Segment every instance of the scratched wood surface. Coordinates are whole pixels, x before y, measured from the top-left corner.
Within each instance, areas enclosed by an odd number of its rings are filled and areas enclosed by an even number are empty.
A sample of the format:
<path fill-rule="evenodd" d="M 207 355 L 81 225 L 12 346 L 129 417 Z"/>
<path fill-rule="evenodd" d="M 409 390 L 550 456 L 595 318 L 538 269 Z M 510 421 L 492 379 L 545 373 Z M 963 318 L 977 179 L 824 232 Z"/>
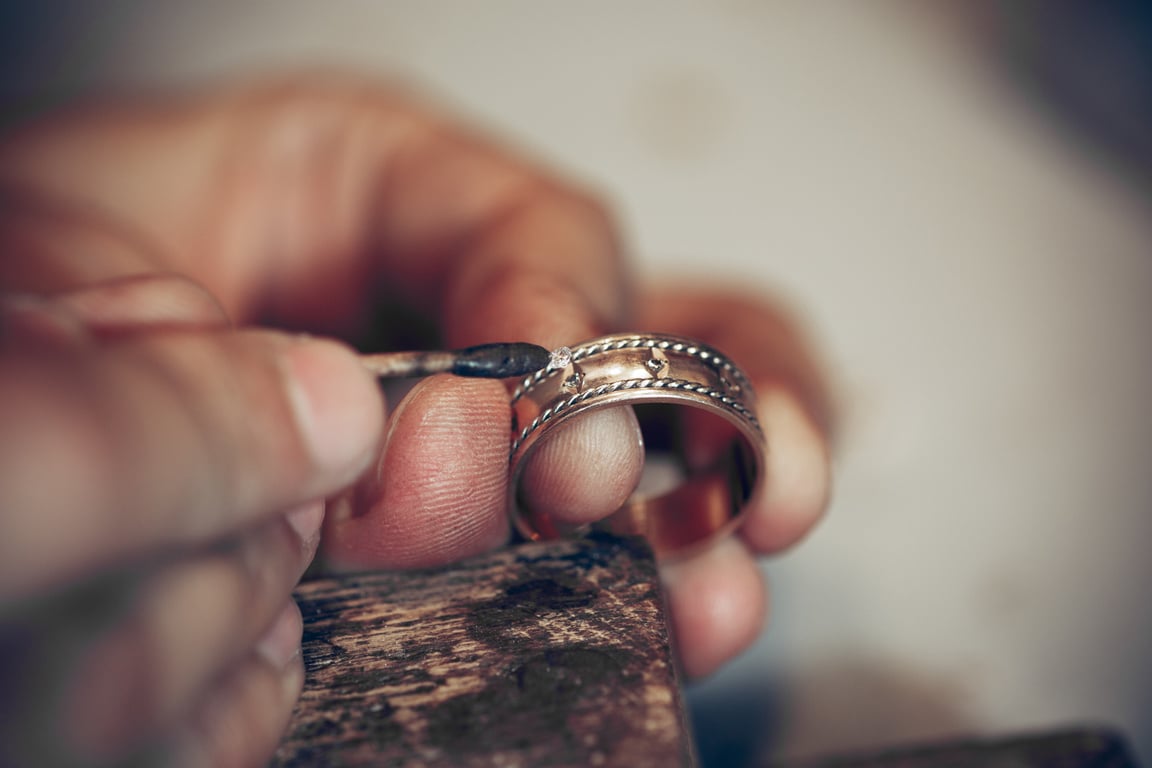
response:
<path fill-rule="evenodd" d="M 522 545 L 437 571 L 351 575 L 304 582 L 296 593 L 305 621 L 303 652 L 308 677 L 293 722 L 273 764 L 277 766 L 667 766 L 694 764 L 678 680 L 672 663 L 662 598 L 651 553 L 640 540 L 600 538 Z"/>

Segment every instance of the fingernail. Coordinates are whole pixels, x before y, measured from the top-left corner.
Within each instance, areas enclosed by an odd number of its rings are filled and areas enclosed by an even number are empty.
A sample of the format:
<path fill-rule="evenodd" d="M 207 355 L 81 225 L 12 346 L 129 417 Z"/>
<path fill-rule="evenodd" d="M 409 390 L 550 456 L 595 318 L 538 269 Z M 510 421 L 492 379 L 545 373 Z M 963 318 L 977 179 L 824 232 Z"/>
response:
<path fill-rule="evenodd" d="M 310 450 L 315 464 L 325 475 L 325 492 L 335 490 L 351 481 L 365 469 L 374 456 L 381 429 L 383 406 L 378 388 L 351 351 L 335 342 L 306 338 L 296 338 L 285 353 L 289 396 L 299 428 Z"/>
<path fill-rule="evenodd" d="M 794 545 L 810 531 L 827 510 L 832 488 L 832 468 L 827 445 L 822 434 L 798 399 L 790 391 L 768 389 L 760 393 L 758 413 L 765 432 L 770 436 L 773 448 L 767 455 L 766 478 L 762 495 L 756 507 L 760 512 L 748 516 L 741 529 L 743 537 L 760 553 L 773 553 Z"/>
<path fill-rule="evenodd" d="M 770 502 L 774 501 L 785 507 L 821 512 L 828 504 L 831 485 L 831 468 L 827 445 L 814 421 L 798 399 L 789 393 L 769 393 L 764 396 L 764 406 L 760 409 L 769 434 L 775 436 L 779 444 L 789 449 L 770 453 L 768 472 Z"/>
<path fill-rule="evenodd" d="M 322 523 L 324 518 L 325 504 L 323 500 L 318 500 L 303 505 L 287 512 L 285 516 L 287 521 L 300 538 L 302 543 L 307 547 L 311 546 L 319 536 Z"/>
<path fill-rule="evenodd" d="M 300 652 L 303 625 L 300 611 L 294 600 L 289 602 L 257 643 L 256 650 L 272 667 L 278 670 L 284 669 Z"/>
<path fill-rule="evenodd" d="M 58 302 L 32 294 L 8 294 L 0 298 L 0 332 L 7 342 L 25 342 L 56 345 L 70 343 L 86 338 L 87 331 L 80 319 L 64 306 Z"/>

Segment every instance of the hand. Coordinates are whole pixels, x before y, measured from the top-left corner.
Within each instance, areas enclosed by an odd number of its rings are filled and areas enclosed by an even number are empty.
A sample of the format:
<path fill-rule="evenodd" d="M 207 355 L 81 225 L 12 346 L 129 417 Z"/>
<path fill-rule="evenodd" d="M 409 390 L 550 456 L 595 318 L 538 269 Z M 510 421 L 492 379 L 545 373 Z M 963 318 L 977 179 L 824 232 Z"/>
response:
<path fill-rule="evenodd" d="M 245 764 L 268 756 L 280 737 L 304 679 L 299 656 L 301 616 L 289 593 L 317 549 L 325 497 L 351 484 L 375 456 L 382 420 L 379 397 L 346 350 L 329 342 L 301 340 L 279 333 L 222 330 L 219 307 L 180 279 L 144 277 L 110 282 L 57 295 L 53 300 L 0 300 L 0 725 L 0 763 L 7 765 L 79 765 L 118 761 L 141 747 L 165 749 L 197 765 Z"/>
<path fill-rule="evenodd" d="M 311 556 L 324 498 L 331 499 L 322 542 L 329 559 L 348 566 L 407 567 L 447 563 L 506 541 L 507 395 L 500 383 L 437 377 L 421 382 L 393 411 L 384 430 L 381 399 L 346 347 L 252 328 L 255 324 L 357 339 L 382 305 L 424 306 L 450 346 L 521 339 L 556 348 L 618 328 L 652 328 L 699 337 L 727 351 L 748 370 L 760 390 L 760 418 L 770 438 L 768 486 L 739 535 L 664 571 L 683 667 L 692 675 L 707 674 L 746 646 L 760 630 L 767 602 L 754 555 L 777 551 L 804 536 L 824 510 L 828 493 L 827 408 L 816 371 L 794 331 L 772 307 L 755 298 L 666 288 L 634 292 L 609 217 L 592 198 L 489 142 L 444 121 L 399 92 L 356 81 L 306 78 L 219 92 L 197 99 L 85 110 L 28 127 L 1 147 L 0 283 L 7 295 L 35 296 L 6 302 L 0 366 L 0 621 L 29 638 L 78 638 L 66 649 L 28 642 L 25 679 L 39 682 L 37 662 L 64 670 L 38 721 L 69 736 L 53 746 L 104 757 L 151 745 L 208 764 L 260 762 L 270 753 L 299 690 L 299 616 L 289 602 L 290 589 Z M 551 441 L 527 470 L 524 490 L 571 520 L 595 519 L 615 510 L 629 494 L 643 464 L 630 409 L 612 409 L 583 419 Z"/>

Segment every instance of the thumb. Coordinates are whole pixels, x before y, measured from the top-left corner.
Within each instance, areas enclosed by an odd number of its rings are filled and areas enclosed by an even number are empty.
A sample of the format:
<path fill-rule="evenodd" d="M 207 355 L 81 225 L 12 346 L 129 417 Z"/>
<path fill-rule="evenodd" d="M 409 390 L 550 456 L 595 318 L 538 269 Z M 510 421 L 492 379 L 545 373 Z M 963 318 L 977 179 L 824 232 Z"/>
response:
<path fill-rule="evenodd" d="M 335 343 L 266 332 L 213 331 L 142 334 L 103 344 L 81 343 L 52 347 L 40 354 L 25 350 L 0 356 L 0 601 L 45 588 L 153 550 L 211 542 L 274 513 L 349 486 L 371 460 L 381 428 L 383 406 L 375 385 L 349 350 Z"/>

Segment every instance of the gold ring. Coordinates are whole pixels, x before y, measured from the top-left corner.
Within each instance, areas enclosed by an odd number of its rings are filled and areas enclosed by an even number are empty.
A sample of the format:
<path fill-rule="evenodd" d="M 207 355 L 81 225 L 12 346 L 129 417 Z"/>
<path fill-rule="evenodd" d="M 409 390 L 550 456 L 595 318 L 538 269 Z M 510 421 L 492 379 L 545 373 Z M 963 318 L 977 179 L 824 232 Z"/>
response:
<path fill-rule="evenodd" d="M 685 338 L 647 334 L 624 334 L 603 337 L 554 352 L 549 366 L 517 382 L 511 394 L 512 420 L 508 508 L 517 532 L 531 540 L 552 539 L 597 528 L 621 535 L 644 535 L 661 558 L 685 554 L 735 529 L 761 484 L 766 441 L 756 416 L 755 395 L 747 376 L 726 356 L 707 345 Z M 645 444 L 645 471 L 639 487 L 619 510 L 593 526 L 573 526 L 553 520 L 545 510 L 531 508 L 520 495 L 520 477 L 533 452 L 560 426 L 593 410 L 623 405 L 635 406 Z"/>

